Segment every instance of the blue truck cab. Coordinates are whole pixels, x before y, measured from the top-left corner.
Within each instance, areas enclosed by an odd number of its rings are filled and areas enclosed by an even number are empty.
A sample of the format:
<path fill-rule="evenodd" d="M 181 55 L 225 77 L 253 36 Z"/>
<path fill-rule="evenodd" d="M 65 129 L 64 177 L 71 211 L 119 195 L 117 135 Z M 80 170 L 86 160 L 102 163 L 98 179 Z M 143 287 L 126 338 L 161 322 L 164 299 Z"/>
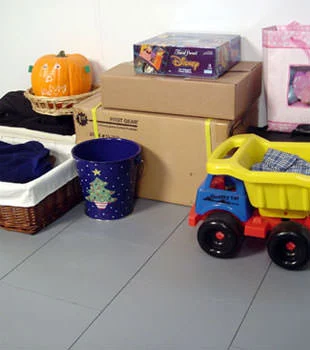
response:
<path fill-rule="evenodd" d="M 195 210 L 198 215 L 205 215 L 209 212 L 214 211 L 223 211 L 228 212 L 234 215 L 242 222 L 247 221 L 251 216 L 253 212 L 253 208 L 250 203 L 243 182 L 233 177 L 225 175 L 213 175 L 209 174 L 199 188 L 198 188 L 196 197 Z"/>

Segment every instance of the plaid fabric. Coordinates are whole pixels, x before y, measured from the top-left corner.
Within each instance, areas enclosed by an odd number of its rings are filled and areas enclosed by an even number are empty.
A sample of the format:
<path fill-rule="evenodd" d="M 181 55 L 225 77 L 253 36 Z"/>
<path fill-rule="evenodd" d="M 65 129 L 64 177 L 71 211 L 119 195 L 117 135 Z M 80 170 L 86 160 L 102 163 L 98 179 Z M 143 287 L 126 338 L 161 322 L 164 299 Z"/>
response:
<path fill-rule="evenodd" d="M 252 167 L 252 170 L 259 171 L 266 171 L 283 172 L 302 173 L 300 174 L 310 175 L 310 163 L 295 155 L 273 149 L 268 149 L 266 153 L 262 162 L 254 164 Z"/>

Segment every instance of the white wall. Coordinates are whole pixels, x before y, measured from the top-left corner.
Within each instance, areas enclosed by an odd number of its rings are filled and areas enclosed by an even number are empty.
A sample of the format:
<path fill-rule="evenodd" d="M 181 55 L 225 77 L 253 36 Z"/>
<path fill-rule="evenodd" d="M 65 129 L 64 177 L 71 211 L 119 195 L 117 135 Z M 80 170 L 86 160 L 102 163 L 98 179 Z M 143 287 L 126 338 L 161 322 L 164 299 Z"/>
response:
<path fill-rule="evenodd" d="M 10 91 L 27 89 L 30 85 L 30 75 L 27 70 L 29 65 L 33 64 L 37 58 L 48 53 L 57 53 L 62 49 L 70 53 L 78 52 L 84 55 L 93 62 L 98 80 L 101 72 L 121 62 L 133 60 L 132 45 L 136 42 L 166 31 L 216 32 L 221 33 L 236 33 L 242 35 L 242 60 L 262 61 L 261 31 L 263 27 L 275 24 L 286 24 L 294 20 L 309 25 L 310 2 L 306 0 L 293 1 L 277 0 L 248 1 L 242 0 L 190 0 L 159 0 L 153 1 L 127 0 L 14 0 L 6 1 L 2 0 L 0 4 L 0 41 L 1 45 L 0 62 L 0 97 Z M 264 102 L 262 102 L 260 119 L 264 120 Z"/>

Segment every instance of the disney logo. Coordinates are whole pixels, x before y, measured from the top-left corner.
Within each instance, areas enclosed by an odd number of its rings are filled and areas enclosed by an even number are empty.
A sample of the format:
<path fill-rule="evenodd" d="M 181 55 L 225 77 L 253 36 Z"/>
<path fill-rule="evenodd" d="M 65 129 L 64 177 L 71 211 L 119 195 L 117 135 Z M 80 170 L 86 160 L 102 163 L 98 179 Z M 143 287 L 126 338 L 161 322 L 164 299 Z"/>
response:
<path fill-rule="evenodd" d="M 187 60 L 187 58 L 185 57 L 180 57 L 173 55 L 171 57 L 171 61 L 174 66 L 177 67 L 190 67 L 194 70 L 192 71 L 196 71 L 200 65 L 200 62 Z"/>

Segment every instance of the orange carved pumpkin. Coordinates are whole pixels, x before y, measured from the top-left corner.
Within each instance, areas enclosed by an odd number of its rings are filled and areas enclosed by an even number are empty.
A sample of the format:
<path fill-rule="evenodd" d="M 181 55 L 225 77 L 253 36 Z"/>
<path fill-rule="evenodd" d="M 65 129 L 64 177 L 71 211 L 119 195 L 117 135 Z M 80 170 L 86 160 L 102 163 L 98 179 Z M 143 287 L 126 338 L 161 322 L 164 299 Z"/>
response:
<path fill-rule="evenodd" d="M 66 55 L 64 51 L 60 51 L 59 55 L 47 55 L 43 56 L 36 61 L 34 65 L 29 67 L 29 71 L 31 72 L 31 77 L 32 91 L 36 96 L 58 97 L 76 95 L 89 92 L 91 90 L 92 82 L 92 75 L 90 69 L 90 63 L 85 57 L 79 54 L 70 54 Z"/>

